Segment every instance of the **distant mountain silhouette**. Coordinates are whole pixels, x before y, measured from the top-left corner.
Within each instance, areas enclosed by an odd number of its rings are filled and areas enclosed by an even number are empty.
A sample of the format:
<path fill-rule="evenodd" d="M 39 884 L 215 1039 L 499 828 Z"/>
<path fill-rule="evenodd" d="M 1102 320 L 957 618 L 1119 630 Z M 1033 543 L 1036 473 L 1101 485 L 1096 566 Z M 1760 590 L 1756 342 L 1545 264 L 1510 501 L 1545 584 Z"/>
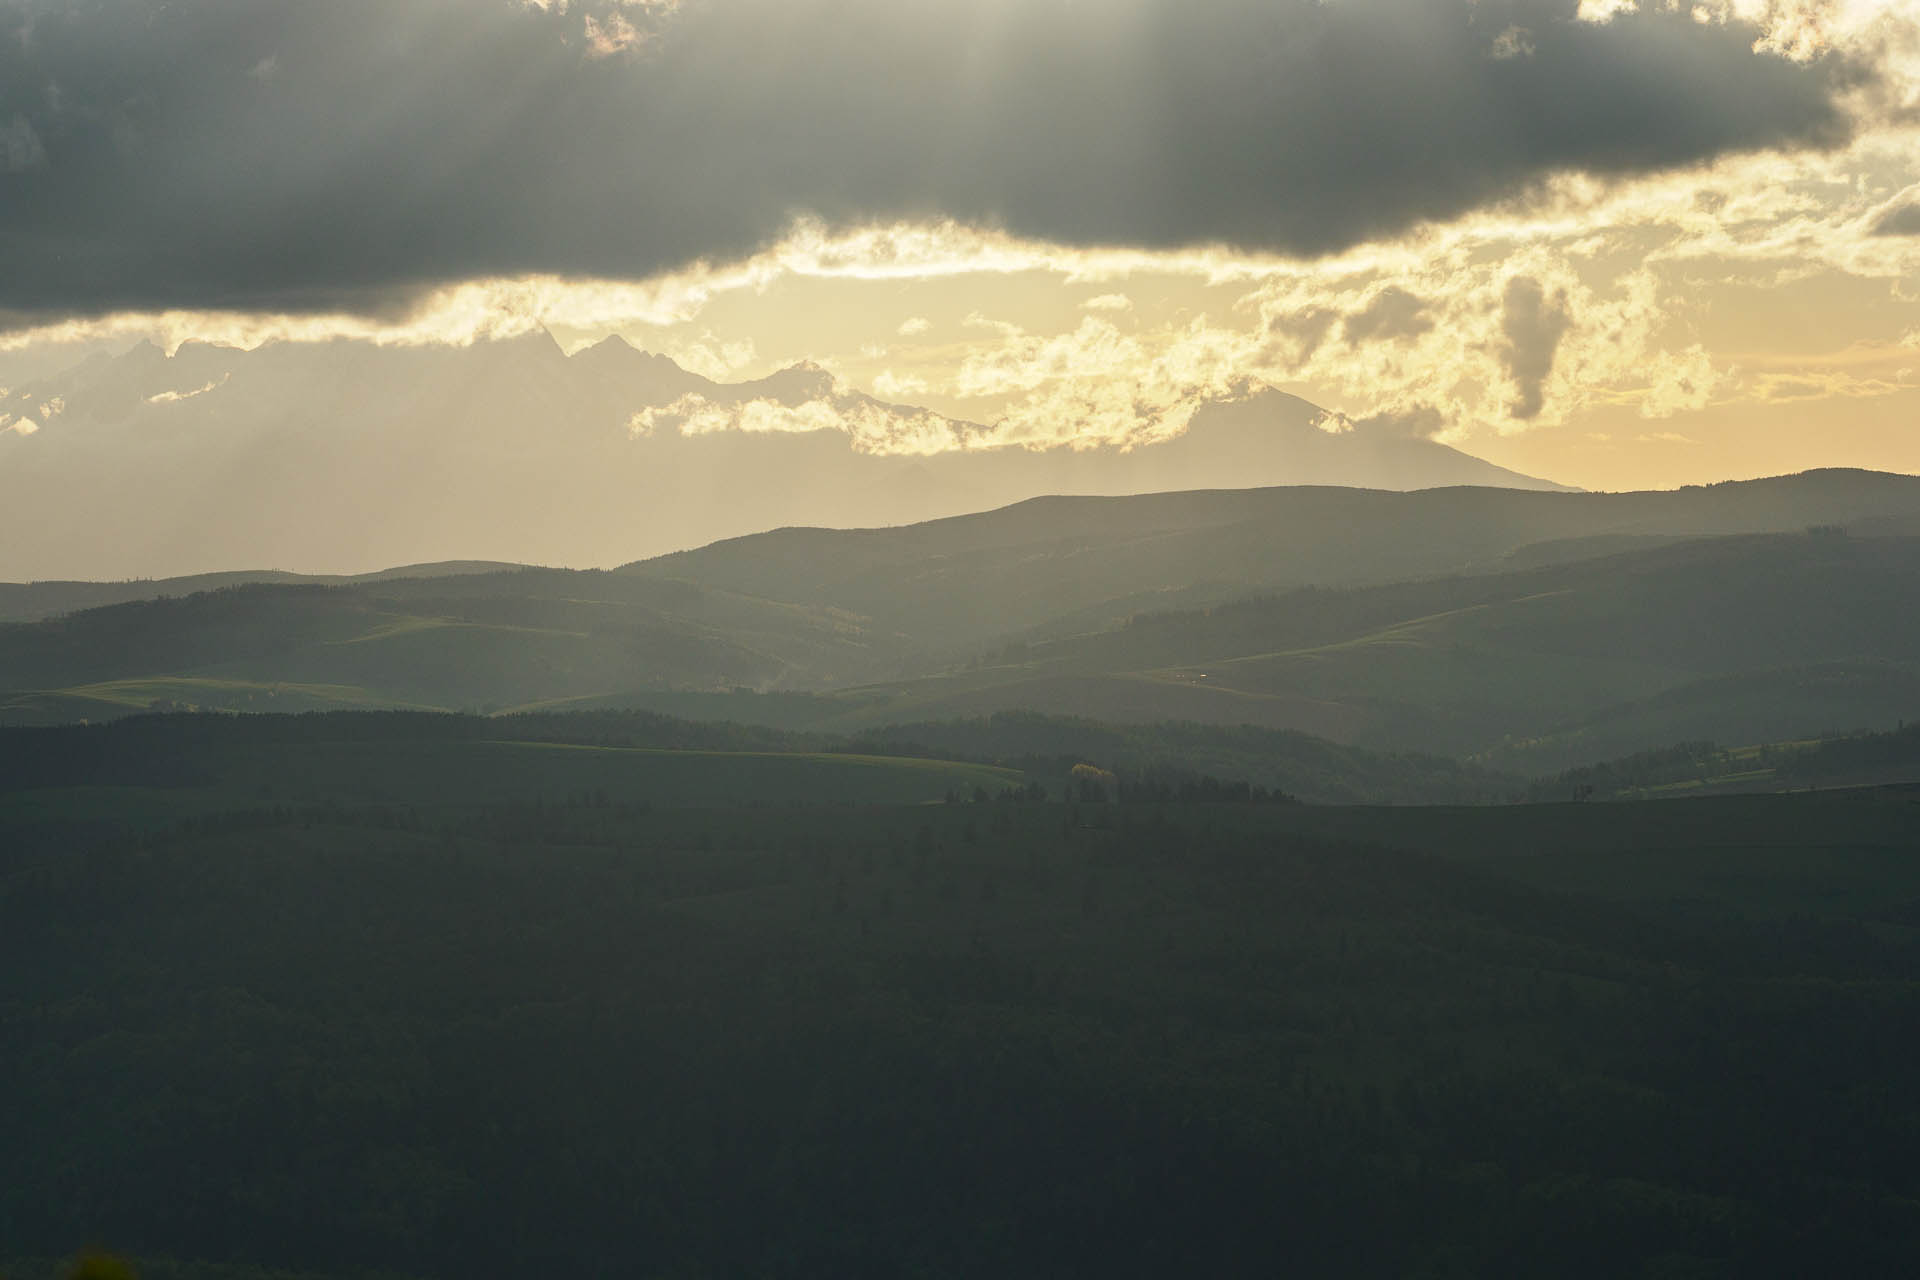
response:
<path fill-rule="evenodd" d="M 148 343 L 18 387 L 0 401 L 0 414 L 36 424 L 31 435 L 0 430 L 0 579 L 114 578 L 206 572 L 244 561 L 302 570 L 476 557 L 507 562 L 610 564 L 784 524 L 889 525 L 979 510 L 1045 494 L 1131 494 L 1171 489 L 1310 483 L 1400 489 L 1469 484 L 1534 489 L 1556 488 L 1427 440 L 1320 429 L 1315 407 L 1278 391 L 1202 409 L 1185 436 L 1143 448 L 969 449 L 925 456 L 863 452 L 838 428 L 685 435 L 668 406 L 805 408 L 784 426 L 853 418 L 882 424 L 926 415 L 837 385 L 826 370 L 802 364 L 754 381 L 722 385 L 614 337 L 567 356 L 545 332 L 463 348 L 391 348 L 360 342 L 274 343 L 249 351 L 189 342 L 171 355 Z M 652 432 L 629 429 L 637 413 L 662 410 Z M 986 430 L 976 424 L 946 422 L 963 439 Z"/>

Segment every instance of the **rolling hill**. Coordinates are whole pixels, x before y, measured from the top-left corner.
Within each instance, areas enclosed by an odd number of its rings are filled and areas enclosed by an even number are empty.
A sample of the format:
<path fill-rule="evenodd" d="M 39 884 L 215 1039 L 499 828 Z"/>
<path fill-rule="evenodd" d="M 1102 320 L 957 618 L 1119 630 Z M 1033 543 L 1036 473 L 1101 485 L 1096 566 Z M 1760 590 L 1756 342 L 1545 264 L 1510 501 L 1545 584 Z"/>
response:
<path fill-rule="evenodd" d="M 1503 771 L 1534 775 L 1686 739 L 1757 742 L 1848 728 L 1881 728 L 1920 709 L 1920 551 L 1920 479 L 1860 472 L 1819 473 L 1668 493 L 1582 494 L 1448 488 L 1410 493 L 1310 488 L 1037 500 L 978 515 L 893 529 L 776 531 L 607 571 L 432 565 L 338 583 L 268 582 L 133 601 L 0 628 L 0 722 L 51 723 L 181 707 L 248 710 L 402 707 L 491 711 L 633 707 L 845 734 L 1020 710 L 1120 723 L 1183 721 L 1289 730 L 1380 750 L 1472 756 Z M 56 600 L 54 587 L 26 587 L 22 600 Z"/>
<path fill-rule="evenodd" d="M 1182 719 L 1297 729 L 1342 741 L 1479 758 L 1509 769 L 1537 772 L 1685 738 L 1758 741 L 1853 727 L 1882 727 L 1920 707 L 1920 540 L 1816 533 L 1703 539 L 1567 565 L 1348 590 L 1306 589 L 1210 609 L 1143 616 L 1116 630 L 1023 644 L 976 668 L 870 690 L 848 719 L 870 723 L 1076 706 L 1081 714 L 1117 721 Z"/>
<path fill-rule="evenodd" d="M 1679 490 L 1610 494 L 1556 493 L 1461 487 L 1405 492 L 1309 487 L 1159 493 L 1122 498 L 1048 497 L 993 511 L 895 528 L 853 530 L 781 529 L 627 565 L 620 574 L 687 580 L 762 597 L 836 607 L 874 619 L 877 626 L 961 647 L 1043 626 L 1055 634 L 1102 630 L 1143 611 L 1217 603 L 1260 591 L 1315 585 L 1356 586 L 1565 563 L 1686 538 L 1839 526 L 1861 534 L 1920 534 L 1920 477 L 1831 470 Z"/>

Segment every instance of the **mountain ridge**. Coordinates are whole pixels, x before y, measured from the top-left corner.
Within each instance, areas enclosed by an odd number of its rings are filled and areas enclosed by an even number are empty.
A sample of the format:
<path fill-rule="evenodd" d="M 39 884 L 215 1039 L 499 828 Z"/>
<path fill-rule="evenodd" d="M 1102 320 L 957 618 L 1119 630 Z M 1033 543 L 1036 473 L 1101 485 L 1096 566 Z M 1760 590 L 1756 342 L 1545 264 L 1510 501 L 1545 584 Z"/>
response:
<path fill-rule="evenodd" d="M 923 454 L 925 432 L 977 445 L 988 428 L 867 395 L 804 362 L 751 381 L 721 383 L 613 338 L 567 355 L 546 331 L 464 347 L 385 347 L 362 341 L 271 342 L 251 350 L 188 342 L 169 354 L 149 343 L 19 385 L 0 398 L 0 579 L 169 577 L 221 569 L 240 545 L 255 559 L 308 571 L 471 558 L 514 563 L 609 565 L 783 524 L 890 525 L 981 510 L 1048 493 L 1129 494 L 1167 489 L 1319 482 L 1405 488 L 1467 480 L 1524 487 L 1550 486 L 1429 441 L 1321 431 L 1314 406 L 1278 392 L 1203 407 L 1184 436 L 1138 447 L 955 447 Z"/>

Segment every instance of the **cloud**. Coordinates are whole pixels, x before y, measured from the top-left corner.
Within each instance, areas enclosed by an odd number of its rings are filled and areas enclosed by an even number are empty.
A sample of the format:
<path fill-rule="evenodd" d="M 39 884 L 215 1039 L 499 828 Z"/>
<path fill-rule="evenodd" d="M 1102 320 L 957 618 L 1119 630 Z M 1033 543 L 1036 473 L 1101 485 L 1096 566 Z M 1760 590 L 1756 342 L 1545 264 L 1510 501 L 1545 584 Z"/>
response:
<path fill-rule="evenodd" d="M 897 375 L 888 367 L 875 377 L 873 383 L 874 389 L 879 395 L 894 399 L 925 394 L 930 388 L 926 379 L 915 375 Z"/>
<path fill-rule="evenodd" d="M 652 33 L 638 27 L 623 14 L 614 11 L 602 19 L 590 14 L 585 17 L 583 31 L 589 55 L 595 57 L 607 57 L 636 50 L 643 47 L 653 39 Z"/>
<path fill-rule="evenodd" d="M 1313 425 L 1330 434 L 1341 435 L 1349 434 L 1379 439 L 1410 440 L 1430 440 L 1442 432 L 1448 425 L 1443 414 L 1434 406 L 1420 405 L 1401 410 L 1374 414 L 1356 419 L 1338 412 L 1324 412 Z"/>
<path fill-rule="evenodd" d="M 1265 323 L 1268 332 L 1288 340 L 1293 344 L 1289 365 L 1295 368 L 1313 356 L 1330 332 L 1334 323 L 1340 319 L 1339 312 L 1329 306 L 1316 305 L 1297 310 L 1280 311 L 1269 315 Z"/>
<path fill-rule="evenodd" d="M 1920 198 L 1887 209 L 1872 225 L 1872 234 L 1879 236 L 1920 236 Z"/>
<path fill-rule="evenodd" d="M 899 336 L 911 337 L 924 334 L 930 330 L 932 326 L 930 320 L 922 316 L 912 316 L 901 322 L 897 330 Z"/>
<path fill-rule="evenodd" d="M 1397 286 L 1387 286 L 1376 293 L 1364 308 L 1345 317 L 1344 332 L 1349 345 L 1370 341 L 1401 340 L 1417 337 L 1434 327 L 1426 301 Z"/>
<path fill-rule="evenodd" d="M 1107 293 L 1090 298 L 1081 304 L 1083 310 L 1091 311 L 1122 312 L 1131 310 L 1133 306 L 1131 299 L 1122 293 Z"/>
<path fill-rule="evenodd" d="M 1706 22 L 1655 4 L 1574 22 L 1572 0 L 1107 0 L 1096 6 L 995 0 L 715 0 L 694 4 L 480 0 L 261 0 L 237 9 L 225 0 L 83 4 L 18 0 L 34 38 L 0 41 L 0 141 L 11 185 L 0 207 L 0 273 L 15 311 L 40 318 L 131 309 L 394 313 L 459 280 L 534 277 L 629 279 L 751 256 L 777 240 L 801 211 L 833 228 L 944 219 L 1056 244 L 1321 255 L 1450 219 L 1572 171 L 1613 178 L 1695 164 L 1727 153 L 1838 144 L 1851 127 L 1843 98 L 1864 73 L 1851 55 L 1756 49 L 1772 29 L 1737 8 Z M 1530 55 L 1491 59 L 1488 49 L 1511 27 L 1530 32 Z M 271 94 L 252 72 L 274 66 Z"/>
<path fill-rule="evenodd" d="M 752 340 L 724 341 L 710 331 L 703 331 L 697 339 L 680 341 L 670 345 L 667 354 L 683 368 L 716 380 L 723 380 L 736 375 L 755 361 L 757 353 Z"/>
<path fill-rule="evenodd" d="M 1531 30 L 1517 25 L 1510 25 L 1496 36 L 1489 50 L 1490 56 L 1497 60 L 1531 57 L 1537 49 Z"/>
<path fill-rule="evenodd" d="M 203 395 L 216 389 L 227 382 L 230 375 L 224 375 L 219 379 L 210 381 L 198 387 L 186 390 L 165 390 L 146 397 L 147 403 L 154 405 L 176 403 Z"/>
<path fill-rule="evenodd" d="M 1526 276 L 1514 276 L 1507 284 L 1503 299 L 1504 365 L 1518 392 L 1509 410 L 1511 417 L 1525 422 L 1539 416 L 1543 407 L 1545 383 L 1552 371 L 1555 355 L 1571 321 L 1563 294 L 1549 299 L 1540 281 Z"/>
<path fill-rule="evenodd" d="M 901 408 L 855 395 L 820 396 L 790 403 L 769 396 L 726 402 L 691 393 L 665 406 L 648 407 L 631 416 L 629 431 L 639 437 L 670 430 L 687 437 L 733 432 L 751 434 L 802 434 L 830 432 L 845 433 L 856 451 L 879 454 L 933 454 L 966 447 L 966 426 L 930 411 Z"/>

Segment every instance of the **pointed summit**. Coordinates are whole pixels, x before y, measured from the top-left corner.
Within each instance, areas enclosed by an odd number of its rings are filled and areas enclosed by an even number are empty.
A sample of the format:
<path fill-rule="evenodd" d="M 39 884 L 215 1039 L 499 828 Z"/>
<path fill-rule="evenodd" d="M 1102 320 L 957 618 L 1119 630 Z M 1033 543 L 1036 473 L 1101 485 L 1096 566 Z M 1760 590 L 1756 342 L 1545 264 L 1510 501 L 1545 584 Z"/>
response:
<path fill-rule="evenodd" d="M 601 340 L 575 352 L 573 358 L 577 359 L 583 356 L 596 357 L 608 357 L 624 353 L 646 354 L 633 346 L 623 335 L 616 332 L 609 334 Z"/>
<path fill-rule="evenodd" d="M 569 368 L 581 371 L 615 396 L 623 414 L 648 405 L 668 403 L 686 394 L 711 392 L 714 383 L 683 368 L 668 356 L 638 349 L 617 333 L 576 352 L 569 359 Z"/>
<path fill-rule="evenodd" d="M 811 359 L 786 367 L 762 379 L 732 385 L 742 398 L 770 398 L 790 406 L 813 400 L 832 398 L 836 393 L 834 375 Z"/>

